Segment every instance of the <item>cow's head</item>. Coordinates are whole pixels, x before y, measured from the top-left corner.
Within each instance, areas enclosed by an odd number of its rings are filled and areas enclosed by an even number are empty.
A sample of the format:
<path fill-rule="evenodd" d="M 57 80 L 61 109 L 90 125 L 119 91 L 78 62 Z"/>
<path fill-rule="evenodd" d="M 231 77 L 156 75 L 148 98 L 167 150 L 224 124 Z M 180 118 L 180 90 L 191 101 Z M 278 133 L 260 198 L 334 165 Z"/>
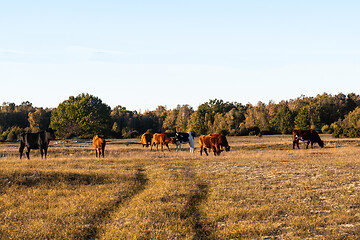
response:
<path fill-rule="evenodd" d="M 230 151 L 230 146 L 228 144 L 225 148 L 225 151 Z"/>
<path fill-rule="evenodd" d="M 324 142 L 321 140 L 319 140 L 318 143 L 321 148 L 325 147 L 324 146 Z"/>

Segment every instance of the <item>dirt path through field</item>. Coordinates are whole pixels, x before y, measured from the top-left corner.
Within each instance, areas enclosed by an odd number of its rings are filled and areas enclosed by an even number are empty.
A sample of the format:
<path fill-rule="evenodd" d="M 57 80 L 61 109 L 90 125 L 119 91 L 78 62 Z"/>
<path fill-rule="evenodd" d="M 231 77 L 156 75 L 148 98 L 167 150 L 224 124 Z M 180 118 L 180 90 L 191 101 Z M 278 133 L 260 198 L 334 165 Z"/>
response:
<path fill-rule="evenodd" d="M 96 239 L 100 236 L 98 236 L 100 228 L 103 224 L 103 222 L 109 220 L 110 213 L 116 211 L 117 208 L 126 201 L 133 197 L 134 195 L 138 194 L 145 189 L 148 180 L 145 173 L 143 168 L 138 168 L 135 174 L 134 179 L 133 187 L 132 191 L 126 192 L 119 188 L 118 196 L 115 200 L 106 205 L 100 207 L 98 211 L 94 213 L 90 219 L 86 223 L 83 230 L 79 233 L 74 236 L 74 239 Z"/>

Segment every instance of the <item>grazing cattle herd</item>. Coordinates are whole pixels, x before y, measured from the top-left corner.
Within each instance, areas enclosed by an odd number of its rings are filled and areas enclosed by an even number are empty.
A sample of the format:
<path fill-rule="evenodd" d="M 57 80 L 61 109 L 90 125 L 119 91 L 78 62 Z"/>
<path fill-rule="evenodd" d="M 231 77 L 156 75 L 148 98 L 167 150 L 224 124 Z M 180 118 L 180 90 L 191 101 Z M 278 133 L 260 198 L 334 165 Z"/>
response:
<path fill-rule="evenodd" d="M 141 140 L 142 146 L 151 147 L 150 150 L 156 145 L 156 151 L 158 151 L 158 146 L 161 145 L 161 151 L 163 151 L 164 144 L 170 152 L 169 143 L 176 144 L 176 152 L 181 151 L 181 145 L 189 143 L 190 148 L 190 152 L 193 153 L 195 148 L 194 143 L 194 134 L 190 132 L 186 133 L 179 132 L 175 133 L 175 137 L 170 137 L 165 134 L 158 133 L 152 134 L 147 132 L 142 135 Z M 45 154 L 45 159 L 46 157 L 50 140 L 55 140 L 55 131 L 50 128 L 50 129 L 34 133 L 23 133 L 19 135 L 20 145 L 19 151 L 21 160 L 25 146 L 26 148 L 26 155 L 28 159 L 30 159 L 29 154 L 31 149 L 40 149 L 41 157 Z M 200 135 L 199 140 L 200 156 L 204 150 L 204 153 L 208 156 L 207 150 L 212 151 L 215 156 L 220 155 L 221 152 L 231 150 L 226 137 L 221 134 L 209 134 L 207 135 Z M 307 149 L 310 143 L 312 149 L 314 143 L 318 143 L 321 148 L 323 148 L 324 144 L 319 135 L 315 130 L 292 130 L 293 144 L 293 148 L 294 150 L 296 145 L 299 149 L 299 141 L 305 142 Z M 95 152 L 95 157 L 104 157 L 105 147 L 106 143 L 104 135 L 95 135 L 92 142 Z"/>

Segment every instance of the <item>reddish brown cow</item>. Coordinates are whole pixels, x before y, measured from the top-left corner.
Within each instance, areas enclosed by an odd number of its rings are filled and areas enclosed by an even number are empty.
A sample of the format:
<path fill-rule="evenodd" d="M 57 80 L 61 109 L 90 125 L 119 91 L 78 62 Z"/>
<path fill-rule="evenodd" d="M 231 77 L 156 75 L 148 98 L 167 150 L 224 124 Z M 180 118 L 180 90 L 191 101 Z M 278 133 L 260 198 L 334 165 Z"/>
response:
<path fill-rule="evenodd" d="M 318 134 L 315 130 L 294 130 L 292 131 L 293 139 L 293 149 L 294 149 L 296 144 L 299 149 L 299 140 L 308 142 L 307 143 L 306 146 L 306 150 L 308 147 L 310 142 L 311 145 L 311 148 L 313 148 L 313 143 L 318 143 L 321 148 L 324 147 L 324 143 L 320 138 Z"/>
<path fill-rule="evenodd" d="M 152 137 L 150 133 L 148 132 L 147 132 L 143 134 L 141 138 L 141 142 L 143 146 L 144 148 L 144 146 L 148 147 L 151 143 Z"/>
<path fill-rule="evenodd" d="M 104 158 L 104 152 L 106 143 L 104 135 L 95 135 L 93 138 L 93 146 L 95 150 L 96 156 L 96 157 L 100 157 L 102 155 Z"/>
<path fill-rule="evenodd" d="M 210 136 L 212 136 L 216 138 L 218 142 L 220 149 L 226 148 L 225 149 L 225 151 L 230 151 L 230 145 L 229 147 L 228 142 L 225 136 L 221 134 L 210 134 Z"/>
<path fill-rule="evenodd" d="M 208 157 L 207 149 L 212 149 L 214 153 L 215 156 L 220 154 L 223 150 L 220 149 L 220 147 L 218 139 L 216 136 L 206 135 L 202 135 L 199 138 L 199 142 L 200 152 L 201 156 L 202 154 L 203 149 L 205 153 Z"/>
<path fill-rule="evenodd" d="M 168 145 L 170 143 L 175 144 L 175 142 L 173 138 L 171 138 L 164 134 L 160 134 L 156 133 L 153 136 L 153 137 L 151 145 L 151 149 L 149 150 L 152 150 L 153 145 L 157 144 L 156 145 L 156 151 L 158 151 L 158 146 L 160 143 L 161 147 L 161 151 L 163 151 L 163 145 L 165 145 L 168 149 L 170 152 L 170 149 Z"/>

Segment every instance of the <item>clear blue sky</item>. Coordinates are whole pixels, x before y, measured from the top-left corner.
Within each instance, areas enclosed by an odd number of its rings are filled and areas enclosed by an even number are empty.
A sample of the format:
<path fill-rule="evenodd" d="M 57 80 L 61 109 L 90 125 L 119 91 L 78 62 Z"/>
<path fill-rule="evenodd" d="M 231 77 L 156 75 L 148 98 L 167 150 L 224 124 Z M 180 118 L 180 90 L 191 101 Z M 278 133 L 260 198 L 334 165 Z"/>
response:
<path fill-rule="evenodd" d="M 64 100 L 84 92 L 97 96 L 113 108 L 119 104 L 130 110 L 153 110 L 159 105 L 165 105 L 170 109 L 179 104 L 188 104 L 195 108 L 200 104 L 214 98 L 245 103 L 252 103 L 285 100 L 295 98 L 301 95 L 312 96 L 326 92 L 331 94 L 355 92 L 360 95 L 360 1 L 299 1 L 236 0 L 232 1 L 111 1 L 107 0 L 97 1 L 21 1 L 0 1 L 0 75 L 1 87 L 0 102 L 14 102 L 18 104 L 28 100 L 38 107 L 55 107 Z"/>

